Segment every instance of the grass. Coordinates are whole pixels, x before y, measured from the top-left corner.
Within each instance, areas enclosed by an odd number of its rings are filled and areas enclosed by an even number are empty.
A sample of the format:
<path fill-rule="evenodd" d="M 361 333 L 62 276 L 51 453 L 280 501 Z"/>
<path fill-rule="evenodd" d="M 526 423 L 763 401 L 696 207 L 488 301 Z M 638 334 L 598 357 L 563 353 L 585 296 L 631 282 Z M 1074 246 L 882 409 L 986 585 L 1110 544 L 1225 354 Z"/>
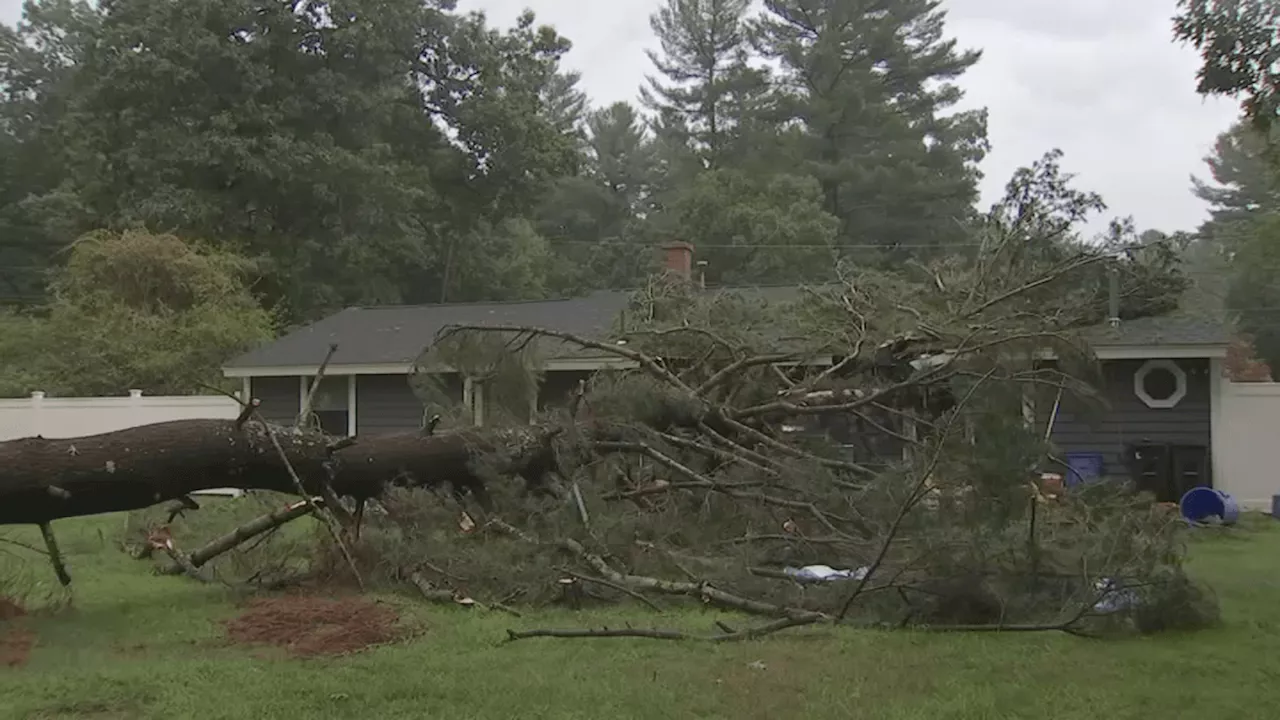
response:
<path fill-rule="evenodd" d="M 237 614 L 229 591 L 178 577 L 157 577 L 112 546 L 123 520 L 111 516 L 58 523 L 57 529 L 76 583 L 73 604 L 59 613 L 24 620 L 39 638 L 27 666 L 0 670 L 0 718 L 349 718 L 656 718 L 930 718 L 1037 718 L 1272 717 L 1280 694 L 1280 657 L 1271 642 L 1280 627 L 1280 575 L 1274 569 L 1280 553 L 1280 527 L 1258 516 L 1239 529 L 1203 531 L 1193 546 L 1193 571 L 1215 589 L 1223 606 L 1224 626 L 1217 630 L 1116 641 L 1094 641 L 1057 634 L 931 634 L 911 632 L 803 630 L 751 643 L 718 646 L 633 639 L 538 640 L 501 644 L 507 627 L 617 625 L 627 620 L 708 631 L 717 615 L 687 611 L 650 619 L 642 609 L 574 616 L 554 613 L 521 619 L 460 609 L 406 605 L 425 632 L 410 641 L 343 658 L 298 660 L 226 644 L 219 621 Z M 7 557 L 0 547 L 0 572 Z"/>

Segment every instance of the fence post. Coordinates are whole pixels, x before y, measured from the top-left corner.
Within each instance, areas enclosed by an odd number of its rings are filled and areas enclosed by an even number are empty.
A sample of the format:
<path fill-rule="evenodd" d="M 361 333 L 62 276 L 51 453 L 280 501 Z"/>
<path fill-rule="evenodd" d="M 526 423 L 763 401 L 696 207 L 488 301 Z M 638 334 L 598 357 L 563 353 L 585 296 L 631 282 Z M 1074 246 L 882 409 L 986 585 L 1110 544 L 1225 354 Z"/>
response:
<path fill-rule="evenodd" d="M 31 409 L 30 436 L 43 436 L 43 422 L 42 418 L 43 402 L 45 395 L 45 391 L 33 391 L 31 394 Z"/>

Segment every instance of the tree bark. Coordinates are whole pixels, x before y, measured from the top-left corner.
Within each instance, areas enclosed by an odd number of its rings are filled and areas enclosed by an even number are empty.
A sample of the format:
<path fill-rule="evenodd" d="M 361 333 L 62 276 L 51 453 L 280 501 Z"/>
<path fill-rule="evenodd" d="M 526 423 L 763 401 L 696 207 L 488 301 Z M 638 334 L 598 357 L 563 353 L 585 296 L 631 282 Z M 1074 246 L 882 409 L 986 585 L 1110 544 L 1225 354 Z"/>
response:
<path fill-rule="evenodd" d="M 138 509 L 186 496 L 195 491 L 225 487 L 296 494 L 298 490 L 261 421 L 185 420 L 146 425 L 104 434 L 64 439 L 27 438 L 0 443 L 0 524 L 43 524 L 55 519 Z M 322 495 L 328 482 L 337 495 L 365 499 L 378 496 L 390 483 L 408 486 L 448 486 L 470 490 L 481 505 L 490 505 L 485 479 L 498 475 L 521 474 L 530 486 L 538 485 L 554 465 L 550 442 L 559 430 L 540 426 L 487 430 L 473 429 L 427 436 L 416 432 L 371 436 L 346 444 L 317 431 L 271 426 L 288 460 L 311 495 Z"/>
<path fill-rule="evenodd" d="M 0 524 L 46 523 L 54 519 L 138 509 L 185 496 L 195 491 L 223 487 L 297 493 L 291 480 L 262 423 L 249 422 L 238 428 L 234 420 L 184 420 L 141 426 L 104 434 L 64 439 L 26 438 L 0 443 Z M 319 432 L 300 432 L 281 427 L 275 429 L 285 453 L 308 487 L 317 490 L 327 477 L 328 438 Z"/>

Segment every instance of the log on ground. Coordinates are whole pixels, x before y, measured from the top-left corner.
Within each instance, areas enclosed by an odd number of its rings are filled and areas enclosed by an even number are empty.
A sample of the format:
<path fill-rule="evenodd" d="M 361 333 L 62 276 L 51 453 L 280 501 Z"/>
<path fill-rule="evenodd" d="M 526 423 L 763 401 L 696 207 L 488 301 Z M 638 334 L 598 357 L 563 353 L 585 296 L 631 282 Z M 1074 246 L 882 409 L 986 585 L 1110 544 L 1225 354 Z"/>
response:
<path fill-rule="evenodd" d="M 275 432 L 289 460 L 310 489 L 318 491 L 329 475 L 325 464 L 330 461 L 329 440 L 324 434 L 248 422 L 238 427 L 236 421 L 200 419 L 156 423 L 103 434 L 64 439 L 26 438 L 0 443 L 0 524 L 36 524 L 62 518 L 138 509 L 185 496 L 194 491 L 225 487 L 267 490 L 296 494 L 296 489 L 267 433 Z"/>
<path fill-rule="evenodd" d="M 551 425 L 488 429 L 469 429 L 431 435 L 412 432 L 358 437 L 357 443 L 334 454 L 339 462 L 334 482 L 335 489 L 339 494 L 359 498 L 375 497 L 388 485 L 411 487 L 438 487 L 447 485 L 455 491 L 469 490 L 481 505 L 491 505 L 485 483 L 487 477 L 519 475 L 530 489 L 540 488 L 546 475 L 554 469 L 554 453 L 550 442 L 562 431 Z"/>

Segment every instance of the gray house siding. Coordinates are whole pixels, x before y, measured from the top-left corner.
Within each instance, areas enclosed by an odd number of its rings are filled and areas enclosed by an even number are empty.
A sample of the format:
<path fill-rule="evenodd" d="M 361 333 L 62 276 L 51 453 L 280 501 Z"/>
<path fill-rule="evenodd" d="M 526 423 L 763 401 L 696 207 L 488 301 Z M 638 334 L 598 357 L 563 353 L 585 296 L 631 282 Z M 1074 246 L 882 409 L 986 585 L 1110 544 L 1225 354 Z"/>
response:
<path fill-rule="evenodd" d="M 357 434 L 369 434 L 399 432 L 420 429 L 426 411 L 423 403 L 413 392 L 408 375 L 359 375 L 356 380 L 356 414 Z M 539 395 L 539 410 L 564 405 L 577 387 L 579 380 L 588 378 L 591 373 L 584 371 L 552 372 L 545 374 Z M 444 387 L 449 399 L 456 403 L 462 400 L 463 381 L 455 374 L 444 377 Z M 294 401 L 292 413 L 296 414 L 297 384 L 294 378 Z"/>
<path fill-rule="evenodd" d="M 414 393 L 409 383 L 409 375 L 363 375 L 356 378 L 356 414 L 357 434 L 376 434 L 416 430 L 422 427 L 425 406 Z M 456 397 L 461 398 L 460 386 Z"/>
<path fill-rule="evenodd" d="M 588 380 L 592 375 L 593 371 L 561 371 L 545 373 L 539 391 L 538 408 L 541 412 L 551 408 L 567 406 L 582 380 Z"/>
<path fill-rule="evenodd" d="M 250 390 L 251 396 L 260 400 L 259 412 L 267 421 L 290 424 L 296 420 L 300 407 L 300 379 L 296 376 L 286 377 L 259 377 L 251 379 Z"/>
<path fill-rule="evenodd" d="M 1182 359 L 1174 362 L 1187 374 L 1187 394 L 1174 408 L 1150 408 L 1135 394 L 1134 377 L 1145 360 L 1103 362 L 1100 392 L 1109 404 L 1108 408 L 1089 407 L 1077 399 L 1065 398 L 1053 426 L 1052 440 L 1061 452 L 1093 452 L 1103 454 L 1105 475 L 1126 476 L 1128 472 L 1123 459 L 1124 446 L 1129 443 L 1169 443 L 1211 446 L 1210 423 L 1210 375 L 1208 359 Z M 1049 418 L 1049 408 L 1038 405 L 1037 414 L 1042 429 Z"/>

